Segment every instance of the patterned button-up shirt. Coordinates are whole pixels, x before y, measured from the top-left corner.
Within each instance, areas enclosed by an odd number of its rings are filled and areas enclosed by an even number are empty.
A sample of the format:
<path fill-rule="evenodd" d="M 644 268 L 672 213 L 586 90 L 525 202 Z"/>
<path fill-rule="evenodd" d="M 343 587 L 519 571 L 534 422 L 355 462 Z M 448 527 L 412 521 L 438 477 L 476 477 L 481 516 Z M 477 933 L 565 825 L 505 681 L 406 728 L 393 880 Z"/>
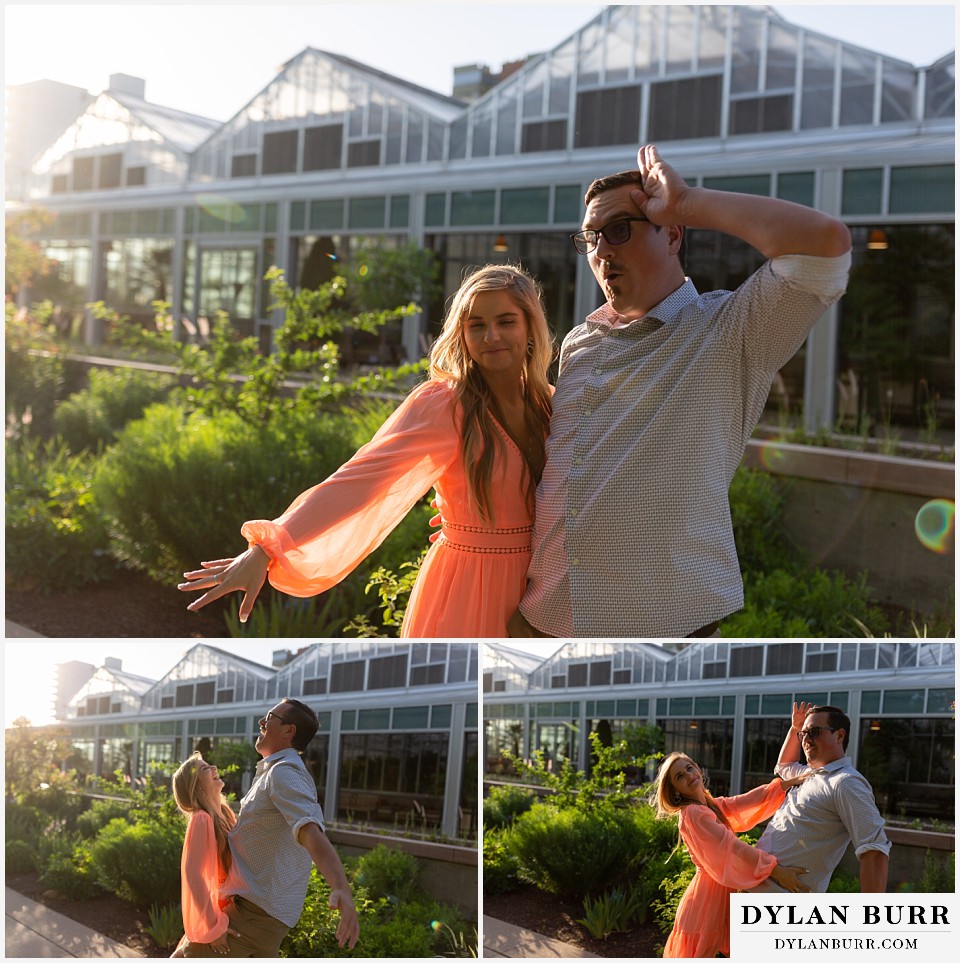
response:
<path fill-rule="evenodd" d="M 825 892 L 835 869 L 842 858 L 848 844 L 852 844 L 858 858 L 871 849 L 889 855 L 891 845 L 884 831 L 884 821 L 878 810 L 872 789 L 865 777 L 856 770 L 847 755 L 820 768 L 814 769 L 814 775 L 790 790 L 781 806 L 771 819 L 757 844 L 758 848 L 775 856 L 781 865 L 803 867 L 808 871 L 801 880 L 813 892 Z M 811 770 L 804 762 L 775 767 L 776 774 L 786 780 Z"/>
<path fill-rule="evenodd" d="M 566 337 L 562 348 L 545 469 L 538 491 L 531 564 L 521 612 L 535 629 L 555 637 L 682 637 L 743 607 L 743 591 L 730 517 L 728 489 L 747 442 L 762 412 L 774 377 L 802 345 L 813 325 L 845 291 L 850 255 L 834 258 L 790 254 L 767 262 L 735 291 L 699 294 L 690 279 L 642 318 L 628 323 L 605 304 Z"/>
<path fill-rule="evenodd" d="M 293 928 L 301 914 L 313 861 L 308 852 L 297 840 L 300 831 L 307 823 L 315 823 L 323 830 L 325 825 L 314 782 L 297 751 L 289 747 L 271 755 L 258 762 L 254 781 L 242 802 L 237 822 L 228 837 L 232 858 L 232 865 L 222 892 L 247 899 L 269 915 Z"/>

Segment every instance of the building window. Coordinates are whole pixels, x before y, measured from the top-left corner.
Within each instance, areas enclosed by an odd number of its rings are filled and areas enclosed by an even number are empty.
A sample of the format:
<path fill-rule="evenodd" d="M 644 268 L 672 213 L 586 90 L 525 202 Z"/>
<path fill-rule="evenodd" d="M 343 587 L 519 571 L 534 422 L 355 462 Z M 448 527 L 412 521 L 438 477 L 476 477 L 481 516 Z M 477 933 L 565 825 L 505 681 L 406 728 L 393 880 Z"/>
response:
<path fill-rule="evenodd" d="M 843 170 L 842 211 L 843 215 L 879 214 L 882 208 L 883 188 L 883 171 L 880 167 L 871 169 Z"/>
<path fill-rule="evenodd" d="M 264 175 L 296 172 L 297 166 L 297 155 L 299 139 L 299 130 L 294 130 L 265 133 L 263 140 L 263 151 L 262 170 Z"/>
<path fill-rule="evenodd" d="M 349 214 L 348 223 L 350 228 L 357 229 L 382 229 L 385 223 L 386 215 L 386 196 L 379 197 L 353 198 L 349 199 Z"/>
<path fill-rule="evenodd" d="M 193 685 L 189 684 L 176 686 L 176 707 L 187 707 L 193 705 Z"/>
<path fill-rule="evenodd" d="M 64 193 L 68 191 L 68 176 L 65 174 L 57 174 L 52 176 L 51 187 L 51 193 Z"/>
<path fill-rule="evenodd" d="M 98 185 L 99 189 L 113 189 L 121 186 L 122 166 L 122 153 L 114 153 L 107 155 L 103 155 L 99 158 Z"/>
<path fill-rule="evenodd" d="M 574 147 L 581 148 L 621 144 L 635 144 L 639 138 L 641 90 L 640 84 L 632 86 L 581 92 L 577 98 Z M 689 111 L 692 105 L 686 102 L 684 109 Z"/>
<path fill-rule="evenodd" d="M 547 222 L 549 209 L 549 187 L 516 189 L 504 189 L 501 194 L 500 224 L 532 224 L 539 225 Z"/>
<path fill-rule="evenodd" d="M 341 663 L 335 663 L 332 667 L 330 682 L 330 692 L 362 691 L 364 687 L 364 671 L 366 663 L 362 660 Z"/>
<path fill-rule="evenodd" d="M 562 689 L 566 687 L 566 677 L 562 675 L 555 675 L 550 678 L 550 687 L 553 689 Z"/>
<path fill-rule="evenodd" d="M 304 679 L 303 688 L 303 695 L 312 695 L 325 694 L 327 690 L 327 680 L 323 678 Z"/>
<path fill-rule="evenodd" d="M 456 192 L 452 195 L 451 226 L 492 225 L 494 221 L 495 191 L 485 191 Z"/>
<path fill-rule="evenodd" d="M 815 176 L 813 172 L 799 172 L 795 173 L 782 173 L 777 176 L 777 197 L 786 200 L 812 207 L 814 202 Z"/>
<path fill-rule="evenodd" d="M 611 680 L 611 663 L 608 661 L 594 662 L 590 664 L 590 669 L 589 673 L 591 686 L 604 685 L 609 685 Z"/>
<path fill-rule="evenodd" d="M 648 140 L 654 142 L 719 136 L 720 130 L 722 79 L 720 75 L 714 75 L 651 84 L 649 133 Z"/>
<path fill-rule="evenodd" d="M 629 669 L 619 669 L 614 671 L 613 681 L 615 685 L 624 685 L 632 683 L 632 671 Z"/>
<path fill-rule="evenodd" d="M 442 685 L 444 682 L 445 664 L 435 664 L 433 665 L 415 666 L 411 668 L 410 675 L 410 685 L 426 685 L 433 684 Z"/>
<path fill-rule="evenodd" d="M 376 689 L 405 687 L 407 679 L 407 654 L 402 654 L 387 657 L 373 658 L 369 662 L 367 689 Z"/>
<path fill-rule="evenodd" d="M 73 159 L 73 191 L 90 190 L 93 188 L 94 163 L 94 158 L 90 157 L 77 157 Z"/>
<path fill-rule="evenodd" d="M 542 121 L 523 124 L 522 130 L 521 153 L 539 152 L 565 149 L 567 138 L 567 120 Z"/>
<path fill-rule="evenodd" d="M 143 186 L 146 182 L 146 166 L 134 166 L 126 168 L 126 186 Z"/>
<path fill-rule="evenodd" d="M 938 165 L 922 167 L 895 167 L 891 169 L 890 184 L 889 210 L 891 214 L 932 213 L 952 213 L 955 209 L 955 165 Z"/>
<path fill-rule="evenodd" d="M 484 672 L 482 680 L 482 690 L 485 694 L 493 691 L 493 672 Z"/>
<path fill-rule="evenodd" d="M 210 681 L 196 684 L 194 700 L 194 705 L 210 705 L 214 703 L 215 695 L 215 682 Z"/>
<path fill-rule="evenodd" d="M 231 168 L 231 177 L 236 178 L 254 176 L 256 175 L 256 166 L 257 158 L 256 154 L 251 153 L 249 154 L 237 154 L 232 157 Z"/>
<path fill-rule="evenodd" d="M 766 96 L 732 100 L 730 106 L 730 134 L 741 135 L 767 132 L 786 131 L 792 129 L 793 105 L 793 94 Z"/>
<path fill-rule="evenodd" d="M 580 664 L 573 664 L 569 665 L 567 674 L 568 686 L 573 687 L 585 687 L 588 683 L 588 663 L 582 663 Z"/>
<path fill-rule="evenodd" d="M 354 168 L 380 165 L 380 151 L 381 143 L 379 138 L 375 140 L 357 141 L 348 144 L 347 167 Z"/>
<path fill-rule="evenodd" d="M 222 689 L 218 691 L 216 700 L 218 704 L 226 703 L 230 703 L 234 701 L 234 689 L 229 688 L 227 689 Z"/>
<path fill-rule="evenodd" d="M 342 125 L 330 125 L 317 127 L 307 128 L 304 133 L 304 146 L 303 171 L 311 171 L 337 169 L 341 167 L 343 136 L 343 130 Z"/>
<path fill-rule="evenodd" d="M 763 647 L 759 645 L 753 646 L 739 646 L 730 652 L 730 674 L 731 678 L 761 676 L 763 663 Z"/>

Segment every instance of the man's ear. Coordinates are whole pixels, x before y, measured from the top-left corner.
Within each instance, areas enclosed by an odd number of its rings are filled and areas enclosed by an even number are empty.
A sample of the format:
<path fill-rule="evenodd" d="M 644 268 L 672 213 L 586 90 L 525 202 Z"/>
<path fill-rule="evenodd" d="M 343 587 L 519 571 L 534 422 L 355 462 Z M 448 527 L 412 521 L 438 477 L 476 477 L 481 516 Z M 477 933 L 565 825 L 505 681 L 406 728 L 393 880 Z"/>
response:
<path fill-rule="evenodd" d="M 666 229 L 668 233 L 669 253 L 674 255 L 678 255 L 681 249 L 684 233 L 684 229 L 682 225 L 671 225 Z"/>

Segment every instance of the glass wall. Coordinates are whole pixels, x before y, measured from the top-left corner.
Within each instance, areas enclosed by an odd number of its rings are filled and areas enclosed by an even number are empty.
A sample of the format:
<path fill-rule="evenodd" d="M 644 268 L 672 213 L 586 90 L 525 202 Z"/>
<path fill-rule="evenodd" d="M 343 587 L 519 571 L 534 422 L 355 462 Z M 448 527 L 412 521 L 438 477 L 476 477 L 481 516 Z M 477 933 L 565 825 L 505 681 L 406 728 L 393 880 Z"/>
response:
<path fill-rule="evenodd" d="M 685 753 L 699 765 L 704 774 L 706 784 L 713 795 L 726 795 L 730 793 L 734 721 L 730 719 L 661 719 L 656 723 L 665 733 L 665 755 L 675 751 Z"/>

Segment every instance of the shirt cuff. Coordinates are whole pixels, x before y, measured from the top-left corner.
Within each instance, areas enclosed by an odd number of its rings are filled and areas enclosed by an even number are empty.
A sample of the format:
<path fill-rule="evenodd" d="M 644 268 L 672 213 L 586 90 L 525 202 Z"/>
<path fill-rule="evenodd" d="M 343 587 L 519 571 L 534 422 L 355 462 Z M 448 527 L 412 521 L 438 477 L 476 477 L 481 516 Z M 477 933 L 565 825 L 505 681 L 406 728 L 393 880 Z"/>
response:
<path fill-rule="evenodd" d="M 317 825 L 321 831 L 325 833 L 325 826 L 322 818 L 311 816 L 305 816 L 298 820 L 293 824 L 292 829 L 293 837 L 295 842 L 299 843 L 299 833 L 305 825 L 312 823 Z"/>
<path fill-rule="evenodd" d="M 838 299 L 845 291 L 852 262 L 851 251 L 837 257 L 823 257 L 797 254 L 783 255 L 770 261 L 771 270 L 779 277 L 802 289 L 817 295 L 824 303 L 829 304 Z"/>

